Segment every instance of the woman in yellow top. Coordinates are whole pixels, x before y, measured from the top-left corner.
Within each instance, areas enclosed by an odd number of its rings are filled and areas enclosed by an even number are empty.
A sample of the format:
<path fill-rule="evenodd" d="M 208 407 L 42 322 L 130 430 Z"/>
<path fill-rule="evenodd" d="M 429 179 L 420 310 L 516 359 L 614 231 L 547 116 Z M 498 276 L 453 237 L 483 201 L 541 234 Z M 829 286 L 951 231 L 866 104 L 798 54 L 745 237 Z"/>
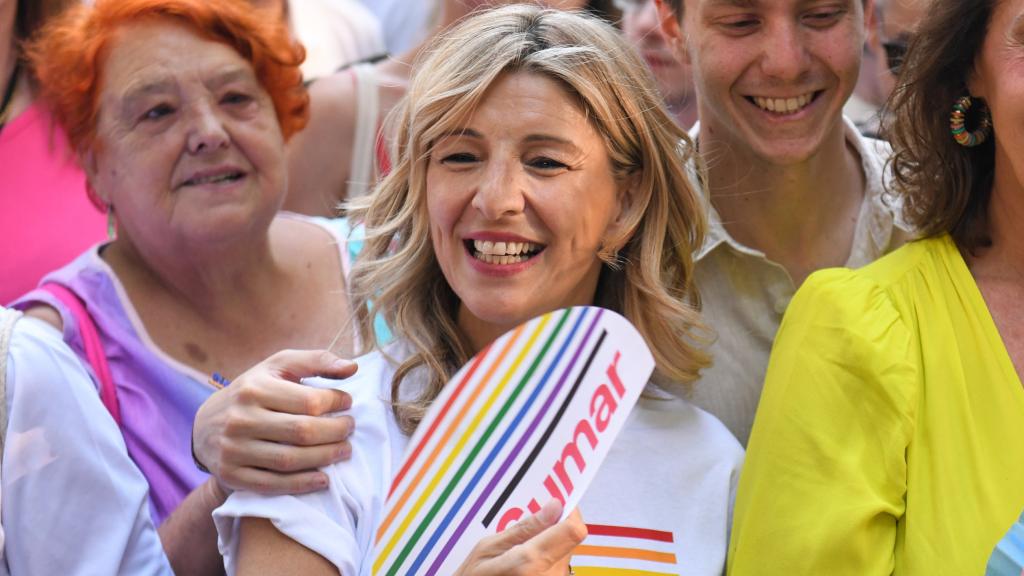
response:
<path fill-rule="evenodd" d="M 776 339 L 736 501 L 728 571 L 730 575 L 984 575 L 989 558 L 1024 510 L 1024 391 L 1018 374 L 1024 370 L 1024 103 L 1024 0 L 934 0 L 907 57 L 902 84 L 893 99 L 894 188 L 903 204 L 905 218 L 923 234 L 921 239 L 860 270 L 828 269 L 810 277 L 792 301 Z"/>

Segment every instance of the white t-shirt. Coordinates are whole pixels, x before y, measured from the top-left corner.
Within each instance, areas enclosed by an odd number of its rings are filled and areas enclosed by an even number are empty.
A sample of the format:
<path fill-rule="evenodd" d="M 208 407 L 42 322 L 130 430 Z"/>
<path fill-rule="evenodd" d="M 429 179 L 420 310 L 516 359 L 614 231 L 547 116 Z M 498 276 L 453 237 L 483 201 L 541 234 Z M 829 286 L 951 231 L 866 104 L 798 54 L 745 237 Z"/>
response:
<path fill-rule="evenodd" d="M 654 390 L 655 398 L 642 397 L 579 507 L 592 532 L 574 557 L 573 566 L 616 567 L 683 575 L 719 574 L 723 573 L 732 500 L 743 452 L 728 430 L 713 417 L 679 399 Z M 354 397 L 350 412 L 357 424 L 352 437 L 353 459 L 324 468 L 330 479 L 330 489 L 314 494 L 268 497 L 236 491 L 214 514 L 228 575 L 236 573 L 239 518 L 258 517 L 270 519 L 279 531 L 326 558 L 345 576 L 370 574 L 374 534 L 382 518 L 385 498 L 390 482 L 401 461 L 409 437 L 402 434 L 388 405 L 381 400 L 388 397 L 393 367 L 377 352 L 358 359 L 359 370 L 353 378 L 342 382 L 318 379 L 314 385 L 344 389 Z"/>
<path fill-rule="evenodd" d="M 99 574 L 119 574 L 171 576 L 172 572 L 149 513 L 146 479 L 130 458 L 118 427 L 102 403 L 94 385 L 74 352 L 65 344 L 59 330 L 35 318 L 23 317 L 15 323 L 8 356 L 6 401 L 9 416 L 2 462 L 2 509 L 6 541 L 0 559 L 0 574 L 94 575 Z"/>

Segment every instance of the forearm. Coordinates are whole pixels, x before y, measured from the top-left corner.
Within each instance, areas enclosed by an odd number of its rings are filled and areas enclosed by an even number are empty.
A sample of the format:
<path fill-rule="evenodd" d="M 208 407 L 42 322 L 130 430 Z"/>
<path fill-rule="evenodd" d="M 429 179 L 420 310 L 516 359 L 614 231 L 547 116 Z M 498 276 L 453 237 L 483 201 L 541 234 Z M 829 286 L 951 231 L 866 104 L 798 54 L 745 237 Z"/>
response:
<path fill-rule="evenodd" d="M 163 548 L 176 574 L 204 575 L 218 575 L 224 573 L 223 562 L 217 547 L 217 533 L 212 517 L 213 510 L 223 504 L 228 496 L 213 477 L 191 492 L 186 498 L 158 529 Z"/>

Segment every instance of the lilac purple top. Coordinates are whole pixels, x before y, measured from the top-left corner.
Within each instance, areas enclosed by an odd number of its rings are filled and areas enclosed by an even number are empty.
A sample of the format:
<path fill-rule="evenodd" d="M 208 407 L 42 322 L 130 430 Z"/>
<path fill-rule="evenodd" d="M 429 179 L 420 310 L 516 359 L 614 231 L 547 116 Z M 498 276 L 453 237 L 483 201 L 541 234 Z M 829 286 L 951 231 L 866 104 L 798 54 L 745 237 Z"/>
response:
<path fill-rule="evenodd" d="M 84 303 L 95 323 L 108 360 L 121 411 L 123 435 L 129 454 L 148 481 L 150 510 L 155 524 L 160 525 L 189 493 L 209 477 L 196 468 L 191 457 L 191 436 L 193 420 L 199 405 L 216 390 L 208 381 L 208 376 L 172 358 L 155 345 L 114 272 L 100 256 L 103 245 L 97 245 L 64 267 L 46 276 L 42 281 L 61 284 L 75 293 Z M 44 303 L 58 309 L 63 321 L 63 338 L 87 365 L 83 345 L 75 319 L 63 305 L 47 292 L 37 289 L 17 300 L 13 306 L 22 310 L 36 303 Z M 343 274 L 349 274 L 351 260 L 347 245 L 348 226 L 344 219 L 333 220 L 286 215 L 293 218 L 302 218 L 326 228 L 337 241 Z"/>

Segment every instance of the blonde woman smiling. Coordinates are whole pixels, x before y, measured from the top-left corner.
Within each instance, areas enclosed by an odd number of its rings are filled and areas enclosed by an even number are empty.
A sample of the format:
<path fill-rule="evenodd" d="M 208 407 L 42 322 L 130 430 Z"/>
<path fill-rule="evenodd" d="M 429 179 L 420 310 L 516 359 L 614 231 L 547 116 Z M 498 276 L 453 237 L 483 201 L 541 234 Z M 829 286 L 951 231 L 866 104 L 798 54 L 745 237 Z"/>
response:
<path fill-rule="evenodd" d="M 719 574 L 723 571 L 730 497 L 741 457 L 741 448 L 722 424 L 665 390 L 680 391 L 709 360 L 696 346 L 700 318 L 687 302 L 692 293 L 690 253 L 702 239 L 704 223 L 697 195 L 685 170 L 690 143 L 664 110 L 643 64 L 611 27 L 589 17 L 517 5 L 472 17 L 440 41 L 424 59 L 395 120 L 395 168 L 374 194 L 352 207 L 352 216 L 365 222 L 369 239 L 350 279 L 364 342 L 373 342 L 373 316 L 382 312 L 398 338 L 394 344 L 360 358 L 358 374 L 341 385 L 353 395 L 353 460 L 328 469 L 330 490 L 315 495 L 270 497 L 238 492 L 215 514 L 230 573 L 369 573 L 373 534 L 381 521 L 384 497 L 411 433 L 451 375 L 472 355 L 504 332 L 533 317 L 566 306 L 596 304 L 621 312 L 639 328 L 658 360 L 655 380 L 639 403 L 579 508 L 591 524 L 590 546 L 578 547 L 573 566 L 679 572 L 683 558 L 689 574 Z M 570 554 L 587 533 L 578 515 L 557 524 L 557 504 L 480 543 L 462 568 L 464 574 L 566 574 Z M 630 558 L 608 557 L 616 542 L 638 551 Z"/>

